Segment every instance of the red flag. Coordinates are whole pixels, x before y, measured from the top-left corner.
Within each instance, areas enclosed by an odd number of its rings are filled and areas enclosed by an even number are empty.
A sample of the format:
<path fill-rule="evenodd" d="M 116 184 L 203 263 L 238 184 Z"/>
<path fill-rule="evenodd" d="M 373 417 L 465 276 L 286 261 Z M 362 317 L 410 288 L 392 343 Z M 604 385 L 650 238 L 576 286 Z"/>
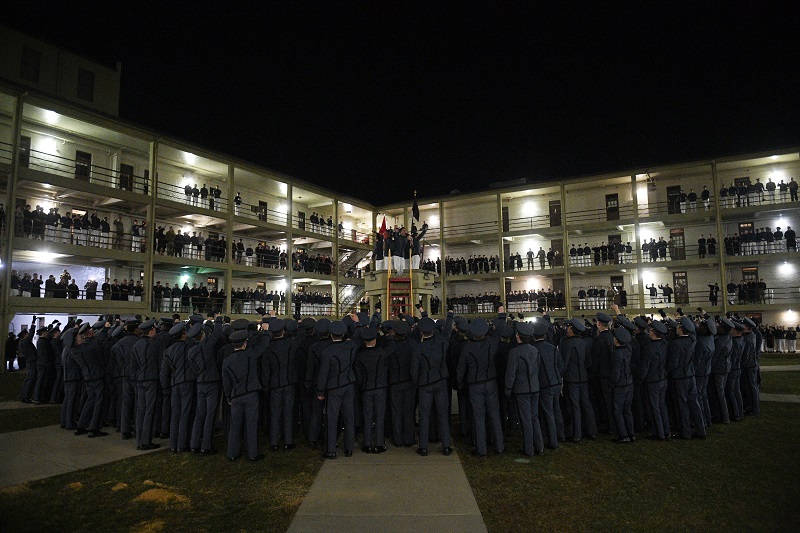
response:
<path fill-rule="evenodd" d="M 385 214 L 383 218 L 383 219 L 379 233 L 385 238 L 386 238 L 388 233 L 387 230 Z"/>

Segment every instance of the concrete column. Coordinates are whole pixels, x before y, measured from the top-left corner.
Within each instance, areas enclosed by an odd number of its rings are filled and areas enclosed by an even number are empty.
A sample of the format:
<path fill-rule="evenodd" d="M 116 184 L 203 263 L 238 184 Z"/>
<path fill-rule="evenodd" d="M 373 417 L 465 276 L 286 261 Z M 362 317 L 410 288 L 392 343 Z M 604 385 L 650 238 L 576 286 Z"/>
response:
<path fill-rule="evenodd" d="M 342 312 L 339 306 L 340 302 L 339 298 L 340 292 L 339 251 L 339 233 L 337 229 L 334 229 L 333 234 L 332 259 L 335 273 L 331 296 L 332 296 L 337 318 Z M 333 198 L 333 215 L 335 227 L 338 228 L 339 216 L 338 208 L 339 204 L 338 198 Z"/>
<path fill-rule="evenodd" d="M 287 270 L 286 279 L 287 283 L 286 300 L 286 315 L 292 317 L 294 308 L 292 298 L 293 282 L 292 255 L 294 246 L 292 237 L 293 231 L 292 217 L 294 212 L 293 207 L 293 185 L 287 182 L 287 213 L 286 224 L 287 228 L 286 233 L 287 259 Z"/>
<path fill-rule="evenodd" d="M 632 185 L 632 198 L 633 208 L 635 247 L 637 271 L 638 293 L 638 307 L 643 311 L 645 306 L 644 285 L 642 270 L 642 263 L 641 250 L 640 233 L 638 199 L 638 188 L 636 180 L 636 175 L 631 175 Z"/>
<path fill-rule="evenodd" d="M 720 289 L 723 315 L 728 312 L 727 289 L 727 271 L 725 261 L 724 233 L 722 226 L 722 212 L 719 199 L 719 196 L 715 196 L 715 207 L 714 211 L 717 245 L 716 247 L 719 260 L 719 271 Z M 712 160 L 711 165 L 713 190 L 712 188 L 712 194 L 716 194 L 721 188 L 717 169 L 716 162 Z"/>
<path fill-rule="evenodd" d="M 569 234 L 566 222 L 566 197 L 565 186 L 562 182 L 560 186 L 561 220 L 563 246 L 562 249 L 562 256 L 564 264 L 565 274 L 565 299 L 567 307 L 567 318 L 572 318 L 572 303 L 571 299 L 572 293 L 572 289 L 570 269 L 570 258 L 569 254 L 570 244 Z"/>
<path fill-rule="evenodd" d="M 504 242 L 503 238 L 502 207 L 502 197 L 499 192 L 496 196 L 497 225 L 498 247 L 498 256 L 503 259 L 503 248 Z M 506 305 L 505 279 L 503 275 L 503 269 L 501 268 L 499 273 L 495 275 L 495 279 L 498 280 L 500 286 L 498 293 L 501 302 Z"/>
<path fill-rule="evenodd" d="M 2 311 L 0 322 L 4 332 L 8 332 L 8 328 L 12 318 L 9 308 L 10 300 L 9 294 L 10 290 L 11 272 L 13 264 L 14 214 L 16 199 L 16 188 L 19 177 L 19 153 L 22 117 L 22 112 L 24 104 L 24 94 L 16 97 L 12 118 L 11 161 L 11 171 L 8 178 L 6 197 L 6 209 L 5 232 L 2 238 L 6 244 L 2 259 L 3 263 L 2 276 L 3 282 L 0 288 L 0 307 Z M 6 368 L 5 357 L 5 341 L 0 348 L 0 357 L 3 362 L 4 373 Z"/>
<path fill-rule="evenodd" d="M 159 145 L 157 140 L 150 142 L 150 151 L 149 172 L 153 185 L 151 189 L 149 186 L 147 190 L 151 192 L 147 208 L 147 217 L 146 228 L 144 232 L 147 245 L 145 255 L 143 284 L 145 288 L 143 302 L 149 312 L 152 312 L 152 303 L 153 299 L 152 288 L 154 284 L 153 264 L 154 256 L 154 245 L 153 241 L 154 237 L 154 229 L 156 226 L 156 199 L 158 187 L 157 170 L 158 172 L 158 151 Z"/>
<path fill-rule="evenodd" d="M 446 246 L 444 236 L 445 219 L 444 202 L 440 200 L 439 203 L 439 224 L 440 256 L 442 271 L 440 278 L 442 292 L 440 304 L 440 311 L 443 310 L 447 311 L 446 299 L 447 297 L 447 283 L 445 273 L 445 268 Z"/>
<path fill-rule="evenodd" d="M 233 165 L 228 165 L 227 201 L 226 220 L 226 238 L 228 250 L 226 252 L 225 282 L 227 314 L 232 314 L 232 301 L 231 294 L 233 289 L 232 276 L 232 267 L 233 263 L 231 249 L 231 245 L 233 241 L 233 200 L 235 196 L 234 169 Z"/>

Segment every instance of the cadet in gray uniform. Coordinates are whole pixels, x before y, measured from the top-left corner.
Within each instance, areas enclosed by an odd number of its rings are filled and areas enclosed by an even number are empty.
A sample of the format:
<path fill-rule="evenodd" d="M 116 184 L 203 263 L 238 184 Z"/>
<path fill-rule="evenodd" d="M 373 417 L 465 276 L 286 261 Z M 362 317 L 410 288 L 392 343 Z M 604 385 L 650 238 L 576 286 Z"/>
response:
<path fill-rule="evenodd" d="M 680 433 L 675 436 L 683 439 L 696 438 L 705 438 L 706 434 L 704 421 L 700 405 L 694 377 L 694 366 L 693 361 L 695 342 L 695 327 L 693 321 L 684 315 L 678 323 L 677 332 L 678 337 L 668 344 L 667 370 L 670 378 L 676 404 Z"/>
<path fill-rule="evenodd" d="M 353 369 L 357 344 L 351 340 L 343 340 L 348 327 L 341 321 L 333 321 L 330 325 L 330 330 L 332 342 L 322 353 L 320 360 L 320 365 L 316 387 L 318 400 L 326 400 L 326 411 L 327 437 L 325 458 L 332 459 L 336 458 L 338 420 L 341 412 L 344 425 L 344 444 L 345 456 L 350 457 L 353 452 L 355 437 L 354 401 L 355 389 L 355 375 Z"/>
<path fill-rule="evenodd" d="M 203 316 L 197 315 L 192 315 L 188 324 L 181 328 L 179 323 L 169 331 L 178 336 L 172 344 L 165 350 L 160 371 L 160 383 L 165 395 L 170 395 L 171 409 L 170 432 L 170 450 L 174 453 L 190 450 L 189 443 L 192 405 L 195 399 L 195 392 L 196 378 L 193 371 L 188 362 L 188 350 L 196 344 L 202 331 Z"/>
<path fill-rule="evenodd" d="M 140 321 L 130 321 L 126 323 L 128 334 L 117 342 L 111 349 L 112 354 L 116 360 L 116 370 L 122 374 L 117 378 L 121 386 L 121 390 L 118 396 L 119 406 L 119 412 L 117 418 L 122 439 L 126 440 L 131 438 L 135 420 L 135 385 L 130 373 L 130 364 L 134 345 L 141 339 Z"/>
<path fill-rule="evenodd" d="M 614 338 L 615 348 L 612 356 L 610 374 L 610 381 L 613 388 L 613 414 L 617 431 L 616 443 L 629 443 L 635 440 L 632 411 L 633 384 L 630 366 L 631 360 L 631 352 L 629 347 L 632 337 L 629 331 L 623 327 L 617 327 L 614 332 Z"/>
<path fill-rule="evenodd" d="M 459 386 L 468 386 L 473 415 L 473 425 L 475 437 L 475 454 L 482 457 L 487 456 L 487 445 L 486 424 L 487 416 L 489 422 L 497 453 L 503 453 L 505 449 L 499 410 L 499 405 L 496 376 L 497 378 L 495 359 L 498 351 L 499 335 L 496 331 L 489 333 L 489 324 L 483 319 L 479 318 L 472 321 L 469 328 L 473 339 L 462 348 L 457 370 Z M 496 327 L 504 327 L 505 318 L 504 307 L 500 306 L 498 310 L 498 319 L 495 323 Z"/>
<path fill-rule="evenodd" d="M 563 375 L 567 398 L 571 416 L 572 425 L 570 438 L 571 442 L 581 442 L 584 424 L 590 440 L 595 438 L 597 431 L 593 408 L 590 400 L 587 362 L 589 351 L 587 343 L 580 335 L 586 329 L 584 324 L 579 318 L 575 317 L 565 323 L 565 336 L 561 340 L 558 348 L 560 357 L 564 362 L 564 370 Z"/>
<path fill-rule="evenodd" d="M 377 346 L 377 329 L 373 327 L 368 327 L 361 330 L 361 336 L 365 346 L 356 353 L 355 372 L 357 382 L 361 391 L 363 419 L 363 442 L 362 451 L 366 453 L 382 453 L 386 451 L 384 426 L 385 422 L 386 392 L 388 387 L 389 359 L 391 348 Z"/>
<path fill-rule="evenodd" d="M 732 342 L 730 371 L 727 377 L 726 384 L 726 397 L 730 404 L 731 415 L 734 421 L 740 421 L 743 417 L 743 401 L 740 386 L 742 355 L 744 350 L 744 338 L 741 333 L 744 329 L 744 325 L 738 322 L 734 321 L 734 329 L 731 330 L 731 338 Z"/>
<path fill-rule="evenodd" d="M 241 449 L 243 431 L 246 442 L 246 446 L 249 460 L 254 461 L 263 458 L 258 453 L 258 437 L 257 433 L 259 404 L 258 393 L 262 388 L 259 380 L 258 367 L 258 355 L 256 351 L 248 348 L 248 332 L 244 330 L 238 330 L 231 335 L 230 339 L 234 347 L 233 353 L 223 361 L 222 372 L 224 396 L 231 407 L 230 426 L 228 433 L 228 440 L 227 459 L 232 462 L 238 459 Z"/>
<path fill-rule="evenodd" d="M 413 446 L 415 438 L 414 430 L 415 404 L 415 387 L 411 377 L 411 367 L 412 355 L 414 346 L 407 337 L 411 329 L 405 320 L 398 320 L 391 323 L 394 333 L 389 364 L 389 378 L 392 428 L 392 438 L 395 446 Z"/>
<path fill-rule="evenodd" d="M 608 423 L 608 432 L 616 434 L 615 420 L 613 415 L 612 388 L 610 381 L 610 367 L 614 346 L 613 335 L 609 328 L 612 318 L 604 312 L 596 313 L 598 335 L 592 340 L 591 355 L 591 366 L 594 370 L 599 383 L 600 398 L 596 399 L 602 404 L 597 406 L 599 411 L 598 416 Z"/>
<path fill-rule="evenodd" d="M 320 437 L 322 424 L 324 401 L 317 398 L 316 392 L 316 385 L 318 377 L 320 364 L 321 353 L 332 343 L 329 332 L 330 320 L 326 318 L 322 318 L 316 322 L 314 329 L 317 336 L 317 341 L 310 346 L 308 354 L 306 364 L 305 387 L 313 397 L 311 401 L 311 412 L 309 417 L 308 438 L 310 447 L 315 447 Z"/>
<path fill-rule="evenodd" d="M 711 426 L 711 413 L 708 395 L 708 386 L 714 352 L 715 352 L 714 337 L 717 331 L 716 324 L 711 317 L 707 316 L 697 325 L 697 339 L 695 347 L 694 361 L 695 371 L 695 379 L 698 396 L 704 418 L 704 423 L 706 427 Z"/>
<path fill-rule="evenodd" d="M 742 365 L 746 378 L 746 382 L 749 386 L 748 403 L 749 401 L 749 411 L 754 415 L 760 414 L 760 393 L 758 381 L 759 367 L 759 358 L 758 356 L 759 344 L 756 337 L 757 324 L 749 318 L 745 317 L 743 321 L 744 328 L 743 332 L 744 346 L 742 357 Z"/>
<path fill-rule="evenodd" d="M 74 359 L 80 367 L 84 384 L 85 399 L 75 435 L 87 434 L 90 438 L 106 436 L 108 434 L 100 430 L 100 416 L 102 412 L 103 396 L 103 382 L 105 375 L 105 368 L 102 361 L 101 343 L 105 340 L 104 322 L 98 321 L 90 329 L 89 324 L 82 324 L 74 343 L 74 347 L 70 351 L 70 357 Z"/>
<path fill-rule="evenodd" d="M 75 421 L 77 404 L 79 399 L 78 394 L 78 387 L 82 379 L 82 374 L 80 366 L 73 358 L 69 356 L 69 352 L 74 345 L 76 335 L 78 331 L 78 327 L 66 329 L 62 338 L 64 342 L 63 351 L 58 357 L 62 357 L 62 363 L 64 370 L 64 397 L 61 414 L 61 427 L 65 429 L 72 430 L 76 429 L 76 425 Z"/>
<path fill-rule="evenodd" d="M 417 326 L 421 336 L 420 342 L 413 347 L 410 372 L 411 378 L 417 387 L 419 402 L 419 424 L 420 432 L 418 454 L 424 456 L 428 454 L 430 423 L 432 410 L 435 409 L 438 436 L 442 443 L 444 456 L 452 454 L 449 420 L 449 389 L 448 384 L 447 351 L 453 320 L 453 312 L 449 311 L 443 332 L 439 332 L 434 321 L 424 312 Z"/>
<path fill-rule="evenodd" d="M 136 394 L 135 422 L 137 445 L 137 450 L 148 450 L 160 447 L 160 445 L 152 442 L 153 432 L 153 424 L 159 375 L 159 368 L 158 363 L 159 357 L 155 340 L 156 332 L 154 319 L 150 319 L 140 324 L 139 328 L 143 335 L 133 347 L 130 368 L 131 378 L 135 382 Z"/>
<path fill-rule="evenodd" d="M 557 348 L 545 339 L 550 325 L 546 320 L 538 319 L 533 322 L 534 347 L 537 349 L 539 357 L 539 368 L 538 377 L 540 385 L 539 400 L 538 406 L 541 410 L 545 428 L 544 431 L 546 446 L 551 449 L 557 449 L 559 440 L 564 440 L 564 425 L 559 401 L 561 389 L 561 378 L 564 368 L 564 362 L 557 352 Z"/>
<path fill-rule="evenodd" d="M 712 385 L 715 394 L 712 397 L 712 416 L 713 420 L 725 424 L 730 424 L 730 419 L 725 393 L 727 377 L 731 369 L 731 354 L 732 346 L 731 331 L 735 329 L 732 321 L 725 317 L 720 317 L 717 329 L 717 334 L 714 339 L 715 350 L 712 360 Z"/>
<path fill-rule="evenodd" d="M 661 321 L 654 321 L 650 324 L 649 337 L 651 342 L 645 346 L 640 369 L 640 375 L 647 388 L 647 394 L 651 417 L 651 434 L 647 439 L 656 440 L 667 440 L 670 436 L 670 429 L 668 412 L 666 400 L 667 382 L 667 372 L 666 368 L 667 354 L 667 342 L 665 338 L 669 331 L 668 327 Z"/>
<path fill-rule="evenodd" d="M 507 397 L 514 396 L 519 420 L 523 433 L 523 446 L 522 453 L 528 456 L 543 453 L 544 445 L 542 433 L 539 421 L 538 409 L 540 385 L 539 376 L 540 363 L 538 350 L 530 344 L 531 336 L 535 333 L 534 324 L 520 321 L 517 325 L 516 335 L 517 345 L 509 351 L 504 384 L 504 390 Z"/>
<path fill-rule="evenodd" d="M 265 359 L 262 363 L 263 376 L 262 381 L 264 387 L 269 389 L 270 419 L 270 443 L 272 451 L 278 451 L 281 434 L 284 439 L 284 449 L 289 450 L 294 448 L 293 429 L 293 419 L 295 391 L 297 381 L 295 360 L 295 346 L 291 339 L 286 336 L 284 332 L 286 324 L 284 320 L 275 319 L 270 322 L 269 329 L 272 335 L 272 339 L 267 350 Z"/>
<path fill-rule="evenodd" d="M 188 358 L 190 366 L 196 377 L 196 409 L 190 444 L 191 451 L 209 455 L 215 453 L 212 447 L 212 439 L 218 404 L 221 375 L 219 366 L 216 359 L 216 345 L 222 334 L 223 327 L 222 316 L 217 316 L 212 325 L 207 321 L 203 326 L 204 330 L 198 343 L 191 347 L 188 352 Z M 210 329 L 209 336 L 204 334 Z"/>

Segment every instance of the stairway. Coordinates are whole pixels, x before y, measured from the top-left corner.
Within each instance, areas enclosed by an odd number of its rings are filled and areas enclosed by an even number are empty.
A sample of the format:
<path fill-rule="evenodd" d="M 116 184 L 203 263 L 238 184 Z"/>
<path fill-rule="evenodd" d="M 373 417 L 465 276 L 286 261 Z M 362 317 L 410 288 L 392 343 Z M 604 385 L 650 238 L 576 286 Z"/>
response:
<path fill-rule="evenodd" d="M 365 288 L 363 286 L 355 285 L 341 285 L 338 294 L 338 315 L 341 316 L 352 311 L 358 311 L 358 304 L 365 292 Z"/>
<path fill-rule="evenodd" d="M 371 250 L 359 249 L 352 250 L 348 249 L 340 251 L 338 267 L 338 275 L 344 277 L 347 272 L 365 258 L 371 254 Z"/>

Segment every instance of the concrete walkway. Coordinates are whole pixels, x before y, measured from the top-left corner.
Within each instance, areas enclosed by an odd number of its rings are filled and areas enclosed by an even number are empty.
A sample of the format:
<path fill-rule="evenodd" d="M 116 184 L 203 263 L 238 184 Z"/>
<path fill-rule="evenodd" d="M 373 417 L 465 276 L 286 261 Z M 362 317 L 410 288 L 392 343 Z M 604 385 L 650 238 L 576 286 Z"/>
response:
<path fill-rule="evenodd" d="M 86 436 L 74 436 L 72 431 L 63 430 L 57 425 L 39 428 L 0 434 L 0 448 L 3 452 L 3 459 L 0 463 L 0 488 L 11 486 L 95 466 L 101 465 L 150 452 L 136 450 L 135 440 L 122 441 L 119 434 L 113 431 L 106 437 L 90 439 Z"/>
<path fill-rule="evenodd" d="M 800 395 L 791 394 L 787 394 L 765 393 L 761 392 L 760 395 L 760 400 L 763 401 L 777 402 L 792 403 L 800 403 Z"/>
<path fill-rule="evenodd" d="M 765 366 L 763 365 L 759 367 L 761 372 L 779 372 L 800 371 L 800 365 L 785 365 Z"/>
<path fill-rule="evenodd" d="M 24 403 L 17 400 L 11 401 L 0 401 L 0 410 L 28 409 L 45 407 L 54 405 L 56 404 L 44 403 L 38 404 L 28 403 Z"/>
<path fill-rule="evenodd" d="M 415 452 L 416 448 L 395 448 L 391 445 L 385 454 L 366 454 L 356 450 L 351 458 L 345 458 L 341 453 L 338 459 L 325 461 L 289 528 L 290 533 L 325 531 L 330 532 L 376 531 L 387 532 L 432 531 L 486 532 L 486 528 L 471 489 L 456 453 L 448 457 L 441 455 L 438 446 L 431 447 L 429 457 L 420 457 Z"/>

